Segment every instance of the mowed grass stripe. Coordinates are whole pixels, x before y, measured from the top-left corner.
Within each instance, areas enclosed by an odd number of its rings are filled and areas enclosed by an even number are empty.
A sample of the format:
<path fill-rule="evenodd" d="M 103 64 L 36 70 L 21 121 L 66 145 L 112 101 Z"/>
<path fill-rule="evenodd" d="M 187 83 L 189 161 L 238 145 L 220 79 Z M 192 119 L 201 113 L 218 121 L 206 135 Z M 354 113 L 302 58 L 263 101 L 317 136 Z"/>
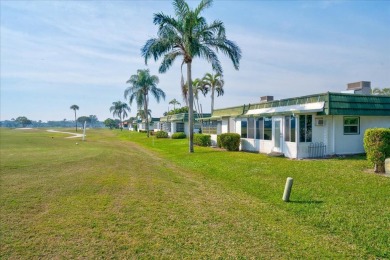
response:
<path fill-rule="evenodd" d="M 283 158 L 272 158 L 264 155 L 238 152 L 227 153 L 210 148 L 196 147 L 195 154 L 188 154 L 187 141 L 152 139 L 148 140 L 143 135 L 123 133 L 121 138 L 136 142 L 157 152 L 167 159 L 195 172 L 229 189 L 258 198 L 263 202 L 280 209 L 288 214 L 288 218 L 298 222 L 304 226 L 309 226 L 325 234 L 338 237 L 347 244 L 352 245 L 362 255 L 383 258 L 390 258 L 390 206 L 390 179 L 379 175 L 366 173 L 372 168 L 362 155 L 350 158 L 338 158 L 327 160 L 290 160 Z M 294 177 L 294 184 L 292 198 L 292 203 L 285 203 L 281 201 L 285 181 L 288 176 Z M 322 240 L 315 245 L 324 247 Z M 349 256 L 349 249 L 345 248 L 345 254 Z"/>
<path fill-rule="evenodd" d="M 341 237 L 310 225 L 305 225 L 296 216 L 260 197 L 237 189 L 231 189 L 223 180 L 213 178 L 167 159 L 155 152 L 116 138 L 113 131 L 89 131 L 87 141 L 76 146 L 74 141 L 42 132 L 16 134 L 2 130 L 1 135 L 1 238 L 1 252 L 3 258 L 59 257 L 144 257 L 168 258 L 189 257 L 193 258 L 240 257 L 272 257 L 276 258 L 295 257 L 370 257 L 369 253 L 358 245 L 347 242 Z M 18 153 L 19 159 L 15 158 L 12 142 L 17 143 L 21 137 L 25 137 L 25 150 L 19 144 Z M 19 161 L 29 170 L 25 171 L 17 167 Z"/>

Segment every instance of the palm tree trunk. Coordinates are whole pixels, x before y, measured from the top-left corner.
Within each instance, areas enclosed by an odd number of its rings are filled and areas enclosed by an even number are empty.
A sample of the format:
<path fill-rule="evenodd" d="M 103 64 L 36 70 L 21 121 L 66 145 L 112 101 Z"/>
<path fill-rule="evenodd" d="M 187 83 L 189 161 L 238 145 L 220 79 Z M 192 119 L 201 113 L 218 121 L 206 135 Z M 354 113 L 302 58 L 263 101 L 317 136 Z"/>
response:
<path fill-rule="evenodd" d="M 144 110 L 146 125 L 147 136 L 149 139 L 149 130 L 148 115 L 148 96 L 146 93 L 144 96 L 145 101 L 144 104 Z"/>
<path fill-rule="evenodd" d="M 188 63 L 187 64 L 187 73 L 188 93 L 188 98 L 189 106 L 188 104 L 189 110 L 189 118 L 188 116 L 189 122 L 189 152 L 192 153 L 194 152 L 193 143 L 193 135 L 194 125 L 193 106 L 193 93 L 191 77 L 191 62 L 190 62 Z"/>
<path fill-rule="evenodd" d="M 213 113 L 214 107 L 214 95 L 215 89 L 216 88 L 212 87 L 211 100 L 211 115 Z"/>
<path fill-rule="evenodd" d="M 121 123 L 120 128 L 122 132 L 123 130 L 123 124 L 122 117 L 122 113 L 119 114 L 120 120 L 120 125 Z"/>
<path fill-rule="evenodd" d="M 76 133 L 77 131 L 77 121 L 76 110 L 74 110 L 75 112 L 75 119 L 76 129 Z"/>

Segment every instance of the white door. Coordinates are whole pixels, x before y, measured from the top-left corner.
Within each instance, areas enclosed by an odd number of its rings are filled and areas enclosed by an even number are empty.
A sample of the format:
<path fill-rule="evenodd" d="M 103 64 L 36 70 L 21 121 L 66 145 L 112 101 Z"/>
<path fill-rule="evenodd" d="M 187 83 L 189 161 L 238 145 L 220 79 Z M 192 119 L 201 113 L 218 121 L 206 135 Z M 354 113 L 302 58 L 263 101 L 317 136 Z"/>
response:
<path fill-rule="evenodd" d="M 274 142 L 274 147 L 273 151 L 276 152 L 282 152 L 283 148 L 283 143 L 282 126 L 282 118 L 277 117 L 275 118 L 274 119 L 274 134 L 273 138 Z"/>

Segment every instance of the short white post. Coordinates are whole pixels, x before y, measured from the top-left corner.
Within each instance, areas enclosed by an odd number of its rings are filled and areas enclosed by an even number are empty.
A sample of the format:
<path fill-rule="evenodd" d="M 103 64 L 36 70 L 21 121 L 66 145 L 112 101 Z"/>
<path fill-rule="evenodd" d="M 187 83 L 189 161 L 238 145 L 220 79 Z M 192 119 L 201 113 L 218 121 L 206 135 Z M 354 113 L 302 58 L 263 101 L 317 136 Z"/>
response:
<path fill-rule="evenodd" d="M 293 183 L 293 178 L 289 177 L 288 177 L 286 181 L 283 197 L 283 201 L 288 202 L 289 202 L 290 195 Z"/>
<path fill-rule="evenodd" d="M 85 141 L 85 137 L 86 127 L 86 120 L 84 123 L 83 136 L 82 141 Z"/>

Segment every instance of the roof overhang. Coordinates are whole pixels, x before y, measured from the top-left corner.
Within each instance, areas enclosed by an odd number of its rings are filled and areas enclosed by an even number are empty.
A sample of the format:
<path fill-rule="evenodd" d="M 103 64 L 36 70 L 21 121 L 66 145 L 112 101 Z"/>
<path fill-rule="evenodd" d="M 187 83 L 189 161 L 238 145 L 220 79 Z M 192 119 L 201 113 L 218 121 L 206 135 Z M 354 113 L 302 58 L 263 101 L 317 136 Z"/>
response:
<path fill-rule="evenodd" d="M 198 121 L 218 121 L 222 120 L 222 117 L 216 116 L 211 116 L 213 117 L 209 117 L 197 118 L 194 120 Z"/>
<path fill-rule="evenodd" d="M 263 115 L 287 114 L 296 114 L 307 113 L 322 112 L 324 108 L 325 103 L 323 100 L 322 102 L 318 102 L 303 104 L 285 106 L 275 107 L 264 108 L 249 110 L 243 116 Z"/>

